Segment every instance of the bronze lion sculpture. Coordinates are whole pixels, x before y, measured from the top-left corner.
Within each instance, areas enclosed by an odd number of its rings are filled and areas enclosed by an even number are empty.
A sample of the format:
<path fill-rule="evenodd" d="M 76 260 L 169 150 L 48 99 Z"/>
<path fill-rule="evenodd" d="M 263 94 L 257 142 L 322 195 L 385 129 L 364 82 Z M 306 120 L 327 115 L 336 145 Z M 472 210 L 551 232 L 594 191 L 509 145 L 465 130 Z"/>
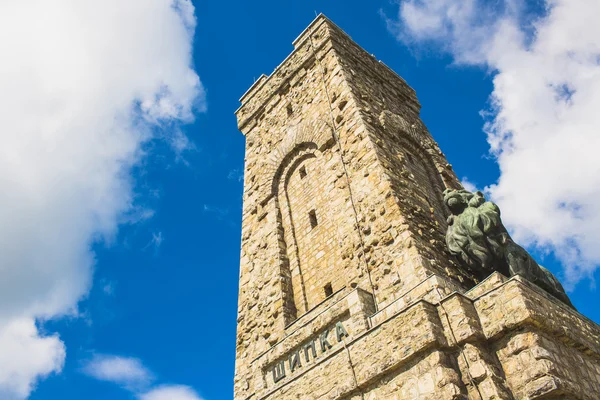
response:
<path fill-rule="evenodd" d="M 463 264 L 474 273 L 482 277 L 487 276 L 495 270 L 507 276 L 520 275 L 543 289 L 568 305 L 573 307 L 564 289 L 556 277 L 548 270 L 538 264 L 527 251 L 513 241 L 503 224 L 500 217 L 500 210 L 497 205 L 490 201 L 486 201 L 484 196 L 480 191 L 473 193 L 463 189 L 459 190 L 448 189 L 444 193 L 444 202 L 452 214 L 448 217 L 448 229 L 446 235 L 446 243 L 451 253 L 458 257 Z"/>

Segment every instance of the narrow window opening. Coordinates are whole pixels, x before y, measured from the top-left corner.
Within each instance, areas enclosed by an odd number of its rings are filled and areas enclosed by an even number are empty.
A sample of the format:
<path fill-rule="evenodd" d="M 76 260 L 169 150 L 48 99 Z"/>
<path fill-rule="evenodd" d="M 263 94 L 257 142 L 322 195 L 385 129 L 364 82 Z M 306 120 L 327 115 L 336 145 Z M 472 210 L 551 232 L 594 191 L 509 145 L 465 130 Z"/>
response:
<path fill-rule="evenodd" d="M 339 110 L 343 110 L 347 104 L 348 102 L 345 100 L 344 100 L 340 102 L 338 106 Z"/>
<path fill-rule="evenodd" d="M 301 179 L 305 178 L 307 174 L 306 168 L 304 166 L 299 169 L 299 174 Z"/>
<path fill-rule="evenodd" d="M 318 222 L 315 210 L 311 210 L 309 213 L 309 219 L 311 226 L 311 228 L 315 228 L 318 224 Z"/>
<path fill-rule="evenodd" d="M 332 295 L 333 293 L 333 289 L 331 283 L 327 283 L 324 287 L 325 296 L 326 298 Z"/>
<path fill-rule="evenodd" d="M 290 116 L 293 114 L 293 108 L 291 104 L 288 104 L 287 107 L 287 115 Z"/>

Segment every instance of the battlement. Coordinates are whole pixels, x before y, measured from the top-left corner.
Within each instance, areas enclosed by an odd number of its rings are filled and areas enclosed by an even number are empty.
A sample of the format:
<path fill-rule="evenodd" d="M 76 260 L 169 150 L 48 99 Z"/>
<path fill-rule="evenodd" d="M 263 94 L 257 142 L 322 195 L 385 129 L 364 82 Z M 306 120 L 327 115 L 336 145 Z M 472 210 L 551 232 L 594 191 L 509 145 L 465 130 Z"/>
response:
<path fill-rule="evenodd" d="M 325 16 L 321 13 L 311 23 L 293 42 L 294 49 L 283 62 L 278 65 L 270 75 L 262 74 L 240 98 L 241 105 L 235 112 L 238 119 L 238 127 L 244 134 L 248 129 L 245 125 L 251 125 L 252 119 L 258 117 L 262 114 L 269 111 L 271 104 L 275 105 L 279 100 L 278 96 L 285 96 L 289 87 L 297 84 L 304 76 L 302 69 L 308 68 L 310 63 L 314 61 L 315 54 L 320 52 L 325 53 L 334 48 L 335 43 L 354 44 L 350 36 Z M 400 85 L 411 91 L 416 102 L 416 97 L 413 89 L 409 87 L 405 81 L 385 64 L 356 45 L 352 50 L 361 53 L 361 55 L 377 61 L 377 68 L 382 70 L 381 74 L 389 74 L 392 80 L 396 79 Z"/>

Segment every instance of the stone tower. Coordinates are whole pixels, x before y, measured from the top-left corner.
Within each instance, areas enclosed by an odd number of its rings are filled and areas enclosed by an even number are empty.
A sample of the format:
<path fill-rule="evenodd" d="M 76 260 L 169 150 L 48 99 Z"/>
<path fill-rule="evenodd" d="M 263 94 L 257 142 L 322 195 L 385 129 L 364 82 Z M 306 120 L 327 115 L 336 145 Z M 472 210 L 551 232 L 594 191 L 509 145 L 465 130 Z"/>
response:
<path fill-rule="evenodd" d="M 235 382 L 235 400 L 292 399 L 600 399 L 600 327 L 519 276 L 508 278 L 496 273 L 480 282 L 447 252 L 444 237 L 448 212 L 443 205 L 443 189 L 461 187 L 452 169 L 419 117 L 420 105 L 413 89 L 399 76 L 352 41 L 341 29 L 321 14 L 294 42 L 294 50 L 269 77 L 262 75 L 240 100 L 242 104 L 236 113 L 240 130 L 246 135 L 244 198 Z"/>

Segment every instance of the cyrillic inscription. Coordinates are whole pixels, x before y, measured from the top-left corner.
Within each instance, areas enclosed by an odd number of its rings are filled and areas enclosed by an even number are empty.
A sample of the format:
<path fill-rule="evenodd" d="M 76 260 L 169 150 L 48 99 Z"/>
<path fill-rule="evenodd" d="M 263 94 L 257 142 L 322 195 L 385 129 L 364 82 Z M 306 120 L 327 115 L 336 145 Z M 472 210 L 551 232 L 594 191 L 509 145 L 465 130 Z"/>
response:
<path fill-rule="evenodd" d="M 324 354 L 333 347 L 330 337 L 331 332 L 335 329 L 335 336 L 337 343 L 342 342 L 344 338 L 350 336 L 341 322 L 337 322 L 333 329 L 327 329 L 310 341 L 299 348 L 295 350 L 278 362 L 272 368 L 273 382 L 277 383 L 286 377 L 286 363 L 289 368 L 290 374 L 303 367 L 303 361 L 307 364 L 318 357 L 317 346 L 320 350 L 320 355 Z M 318 341 L 319 346 L 316 345 Z M 304 360 L 301 359 L 303 355 Z"/>
<path fill-rule="evenodd" d="M 349 336 L 348 333 L 343 326 L 341 322 L 337 322 L 335 326 L 337 340 L 338 342 L 342 341 L 343 338 Z"/>
<path fill-rule="evenodd" d="M 332 346 L 328 341 L 328 337 L 329 331 L 327 328 L 319 337 L 320 347 L 321 345 L 321 351 L 324 352 L 332 348 Z"/>
<path fill-rule="evenodd" d="M 297 350 L 297 352 L 293 353 L 289 358 L 290 371 L 293 373 L 296 369 L 301 367 L 302 366 L 300 358 L 300 354 Z"/>
<path fill-rule="evenodd" d="M 304 346 L 304 349 L 306 362 L 310 362 L 310 355 L 311 353 L 313 359 L 317 357 L 316 347 L 316 343 L 314 341 L 310 341 L 309 343 Z"/>
<path fill-rule="evenodd" d="M 276 363 L 272 370 L 273 376 L 273 381 L 276 383 L 285 378 L 285 365 L 284 360 L 280 362 Z"/>

